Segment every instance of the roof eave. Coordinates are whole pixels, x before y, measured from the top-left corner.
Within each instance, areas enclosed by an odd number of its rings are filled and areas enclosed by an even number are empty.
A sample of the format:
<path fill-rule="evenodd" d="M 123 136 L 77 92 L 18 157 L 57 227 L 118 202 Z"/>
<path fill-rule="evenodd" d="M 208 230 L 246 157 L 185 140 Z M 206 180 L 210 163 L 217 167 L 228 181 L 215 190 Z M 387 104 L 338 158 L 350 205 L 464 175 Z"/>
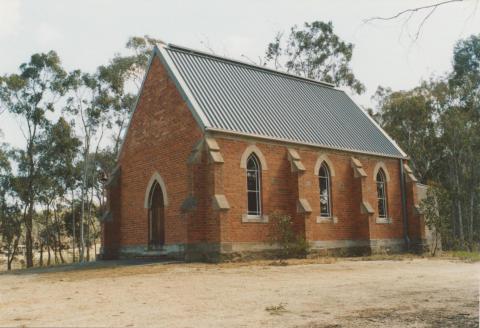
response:
<path fill-rule="evenodd" d="M 160 45 L 159 47 L 155 47 L 156 52 L 165 68 L 166 68 L 169 75 L 171 77 L 175 84 L 182 97 L 187 104 L 192 114 L 202 130 L 203 132 L 207 126 L 211 126 L 208 119 L 204 113 L 200 106 L 191 92 L 189 87 L 182 77 L 177 68 L 168 54 L 165 49 L 168 46 L 164 45 Z"/>
<path fill-rule="evenodd" d="M 261 135 L 257 134 L 240 132 L 210 127 L 205 128 L 206 132 L 220 133 L 242 137 L 246 137 L 277 142 L 294 145 L 308 146 L 323 149 L 329 149 L 337 151 L 366 155 L 381 157 L 400 159 L 409 159 L 409 156 L 400 156 L 389 154 L 373 152 L 344 148 L 335 147 L 321 144 L 304 142 L 280 138 Z"/>

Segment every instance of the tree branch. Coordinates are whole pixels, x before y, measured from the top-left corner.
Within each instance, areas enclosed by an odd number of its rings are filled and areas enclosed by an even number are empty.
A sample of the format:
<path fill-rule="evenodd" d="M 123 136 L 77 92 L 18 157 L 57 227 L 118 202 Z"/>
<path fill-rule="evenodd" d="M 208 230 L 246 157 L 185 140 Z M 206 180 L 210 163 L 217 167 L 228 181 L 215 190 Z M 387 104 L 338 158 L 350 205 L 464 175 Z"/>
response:
<path fill-rule="evenodd" d="M 419 7 L 411 8 L 401 11 L 396 14 L 392 16 L 386 17 L 378 16 L 369 18 L 364 20 L 364 23 L 368 23 L 377 20 L 393 20 L 399 17 L 408 13 L 413 13 L 418 12 L 429 9 L 433 10 L 427 15 L 430 16 L 433 11 L 437 8 L 443 5 L 456 2 L 463 2 L 466 0 L 447 0 L 445 1 L 439 2 L 435 4 L 424 6 Z"/>

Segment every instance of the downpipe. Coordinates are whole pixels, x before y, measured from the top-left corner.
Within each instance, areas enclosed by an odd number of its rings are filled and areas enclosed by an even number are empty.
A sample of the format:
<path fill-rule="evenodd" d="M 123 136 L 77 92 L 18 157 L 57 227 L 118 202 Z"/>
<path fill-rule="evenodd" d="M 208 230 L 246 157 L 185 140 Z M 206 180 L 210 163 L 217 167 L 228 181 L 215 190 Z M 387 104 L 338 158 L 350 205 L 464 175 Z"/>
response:
<path fill-rule="evenodd" d="M 403 163 L 403 159 L 399 159 L 400 171 L 400 181 L 401 191 L 402 211 L 403 225 L 404 237 L 406 249 L 408 251 L 410 251 L 410 241 L 408 233 L 408 217 L 407 210 L 406 189 L 406 184 L 404 168 Z"/>

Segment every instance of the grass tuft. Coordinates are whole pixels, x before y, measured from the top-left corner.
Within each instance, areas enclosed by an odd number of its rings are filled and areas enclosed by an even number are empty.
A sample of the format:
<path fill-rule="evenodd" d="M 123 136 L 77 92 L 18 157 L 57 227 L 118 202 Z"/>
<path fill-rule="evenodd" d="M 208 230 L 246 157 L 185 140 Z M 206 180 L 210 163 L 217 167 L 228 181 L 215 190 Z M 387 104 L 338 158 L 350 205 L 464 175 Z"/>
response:
<path fill-rule="evenodd" d="M 266 307 L 265 310 L 266 311 L 270 313 L 272 315 L 280 315 L 286 312 L 287 311 L 284 304 L 283 303 L 279 303 L 281 304 Z"/>
<path fill-rule="evenodd" d="M 460 251 L 446 251 L 448 252 L 443 252 L 442 256 L 447 257 L 451 257 L 467 262 L 471 263 L 480 261 L 480 252 Z"/>

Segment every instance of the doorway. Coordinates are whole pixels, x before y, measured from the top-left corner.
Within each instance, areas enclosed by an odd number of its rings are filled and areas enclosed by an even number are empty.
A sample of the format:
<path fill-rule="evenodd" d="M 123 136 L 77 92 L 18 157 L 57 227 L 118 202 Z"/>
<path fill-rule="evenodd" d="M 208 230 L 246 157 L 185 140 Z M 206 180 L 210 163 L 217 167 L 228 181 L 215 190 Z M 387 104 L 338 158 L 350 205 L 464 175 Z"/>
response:
<path fill-rule="evenodd" d="M 155 181 L 151 188 L 149 200 L 149 234 L 148 232 L 149 240 L 149 247 L 158 247 L 164 245 L 165 241 L 165 207 L 163 193 L 162 189 L 159 183 Z"/>

